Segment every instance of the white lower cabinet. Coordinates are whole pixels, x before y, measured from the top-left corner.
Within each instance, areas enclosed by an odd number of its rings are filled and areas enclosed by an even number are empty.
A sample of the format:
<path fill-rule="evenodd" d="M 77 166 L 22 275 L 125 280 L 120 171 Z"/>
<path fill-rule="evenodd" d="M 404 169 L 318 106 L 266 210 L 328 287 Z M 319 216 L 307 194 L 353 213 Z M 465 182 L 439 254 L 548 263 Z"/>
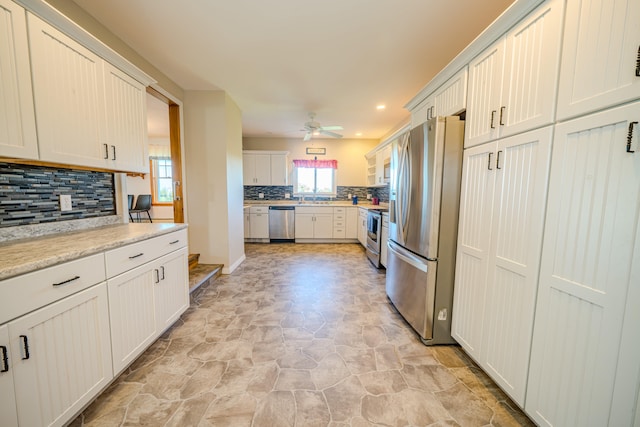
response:
<path fill-rule="evenodd" d="M 347 207 L 346 210 L 345 239 L 358 239 L 358 208 L 354 207 Z"/>
<path fill-rule="evenodd" d="M 10 345 L 8 325 L 0 326 L 0 396 L 3 396 L 0 399 L 0 425 L 8 427 L 17 426 L 18 422 L 15 395 L 13 373 L 13 358 L 10 354 Z"/>
<path fill-rule="evenodd" d="M 297 207 L 295 212 L 295 239 L 332 239 L 334 235 L 334 215 L 332 207 Z"/>
<path fill-rule="evenodd" d="M 261 207 L 251 207 L 249 217 L 249 234 L 244 237 L 251 239 L 269 239 L 269 206 L 263 206 Z"/>
<path fill-rule="evenodd" d="M 383 215 L 382 219 L 381 236 L 380 260 L 380 262 L 386 269 L 387 263 L 387 254 L 388 252 L 387 245 L 389 234 L 389 222 L 388 215 Z"/>
<path fill-rule="evenodd" d="M 367 220 L 368 210 L 365 208 L 358 208 L 358 214 L 357 237 L 361 245 L 366 246 L 367 232 L 366 233 Z"/>
<path fill-rule="evenodd" d="M 524 405 L 538 276 L 539 258 L 541 245 L 550 160 L 552 129 L 548 127 L 465 150 L 459 231 L 456 279 L 453 313 L 453 335 L 464 348 L 509 395 L 519 405 Z"/>
<path fill-rule="evenodd" d="M 184 279 L 188 277 L 188 250 L 186 247 L 182 249 L 167 255 L 157 260 L 155 268 L 158 272 L 155 290 L 155 305 L 156 325 L 157 333 L 161 334 L 172 325 L 189 306 L 189 295 L 188 286 L 184 286 Z"/>
<path fill-rule="evenodd" d="M 154 283 L 157 277 L 151 264 L 145 264 L 141 266 L 108 280 L 109 300 L 109 315 L 111 324 L 112 338 L 113 369 L 116 375 L 127 366 L 155 340 L 157 328 L 154 307 Z"/>
<path fill-rule="evenodd" d="M 113 379 L 111 359 L 108 304 L 106 284 L 102 283 L 9 322 L 9 330 L 12 365 L 19 426 L 58 426 L 64 424 Z"/>
<path fill-rule="evenodd" d="M 640 341 L 638 337 L 638 308 L 640 304 L 640 158 L 637 123 L 640 119 L 640 102 L 556 125 L 549 193 L 531 357 L 531 363 L 526 405 L 527 412 L 539 425 L 586 426 L 637 426 L 638 417 L 634 420 L 640 381 Z"/>

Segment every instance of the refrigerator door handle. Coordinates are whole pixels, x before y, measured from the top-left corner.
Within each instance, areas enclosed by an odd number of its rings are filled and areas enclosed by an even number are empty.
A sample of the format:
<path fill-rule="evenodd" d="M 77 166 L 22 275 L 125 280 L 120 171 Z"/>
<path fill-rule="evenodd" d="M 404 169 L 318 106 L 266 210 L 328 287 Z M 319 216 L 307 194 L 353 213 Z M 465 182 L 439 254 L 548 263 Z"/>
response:
<path fill-rule="evenodd" d="M 427 273 L 428 269 L 428 265 L 422 260 L 393 242 L 394 241 L 387 241 L 388 249 L 392 251 L 397 257 L 419 270 Z"/>

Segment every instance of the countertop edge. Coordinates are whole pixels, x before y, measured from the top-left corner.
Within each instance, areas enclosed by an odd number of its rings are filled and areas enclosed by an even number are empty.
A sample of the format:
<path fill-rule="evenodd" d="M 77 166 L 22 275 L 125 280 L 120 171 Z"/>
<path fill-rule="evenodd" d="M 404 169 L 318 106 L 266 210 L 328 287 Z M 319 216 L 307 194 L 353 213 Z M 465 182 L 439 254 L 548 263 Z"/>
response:
<path fill-rule="evenodd" d="M 33 246 L 33 251 L 37 245 L 51 245 L 79 237 L 81 235 L 85 238 L 102 233 L 119 229 L 128 234 L 124 236 L 103 241 L 99 241 L 90 247 L 67 250 L 60 252 L 53 251 L 38 258 L 9 266 L 0 266 L 0 280 L 8 279 L 35 271 L 103 252 L 187 228 L 187 224 L 162 223 L 156 224 L 150 224 L 154 227 L 138 227 L 133 223 L 108 225 L 91 229 L 61 234 L 51 235 L 7 243 L 0 246 L 0 251 L 9 251 L 22 245 L 24 250 L 30 250 L 29 246 Z M 139 228 L 139 230 L 129 230 L 132 228 Z"/>

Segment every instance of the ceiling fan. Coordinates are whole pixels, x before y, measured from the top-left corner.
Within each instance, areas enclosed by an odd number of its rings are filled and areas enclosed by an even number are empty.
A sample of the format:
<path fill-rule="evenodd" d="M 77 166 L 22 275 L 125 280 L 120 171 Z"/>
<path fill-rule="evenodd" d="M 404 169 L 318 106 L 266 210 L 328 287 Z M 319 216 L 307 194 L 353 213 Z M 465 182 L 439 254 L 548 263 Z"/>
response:
<path fill-rule="evenodd" d="M 315 113 L 311 112 L 310 111 L 309 116 L 310 120 L 304 124 L 304 129 L 306 132 L 304 139 L 304 141 L 308 141 L 311 139 L 312 135 L 316 135 L 320 134 L 336 138 L 342 138 L 343 135 L 337 133 L 332 131 L 338 130 L 342 130 L 344 128 L 341 126 L 321 126 L 320 123 L 315 121 Z"/>

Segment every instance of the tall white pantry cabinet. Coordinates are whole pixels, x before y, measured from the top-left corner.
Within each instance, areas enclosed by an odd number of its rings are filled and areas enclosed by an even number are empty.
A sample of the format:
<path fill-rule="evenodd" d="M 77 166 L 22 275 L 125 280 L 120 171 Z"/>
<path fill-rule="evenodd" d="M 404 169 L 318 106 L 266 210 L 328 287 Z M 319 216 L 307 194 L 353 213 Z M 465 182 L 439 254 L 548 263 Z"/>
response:
<path fill-rule="evenodd" d="M 636 0 L 553 0 L 545 2 L 469 64 L 469 89 L 453 322 L 453 335 L 461 345 L 537 424 L 547 426 L 640 426 L 640 240 L 640 19 L 640 3 Z M 561 36 L 554 42 L 562 46 L 562 59 L 555 71 L 539 60 L 540 68 L 529 67 L 536 74 L 508 75 L 510 57 L 517 53 L 524 58 L 535 50 L 505 48 L 511 35 L 531 25 L 546 7 L 567 4 Z M 519 125 L 510 131 L 508 109 L 493 100 L 504 99 L 507 82 L 512 88 L 541 87 L 523 98 L 536 108 L 524 112 Z M 534 43 L 539 29 L 551 30 L 543 25 L 522 39 Z M 537 46 L 555 53 L 557 48 L 545 42 Z M 545 61 L 554 62 L 556 57 L 544 55 Z M 473 123 L 480 115 L 484 121 Z"/>

